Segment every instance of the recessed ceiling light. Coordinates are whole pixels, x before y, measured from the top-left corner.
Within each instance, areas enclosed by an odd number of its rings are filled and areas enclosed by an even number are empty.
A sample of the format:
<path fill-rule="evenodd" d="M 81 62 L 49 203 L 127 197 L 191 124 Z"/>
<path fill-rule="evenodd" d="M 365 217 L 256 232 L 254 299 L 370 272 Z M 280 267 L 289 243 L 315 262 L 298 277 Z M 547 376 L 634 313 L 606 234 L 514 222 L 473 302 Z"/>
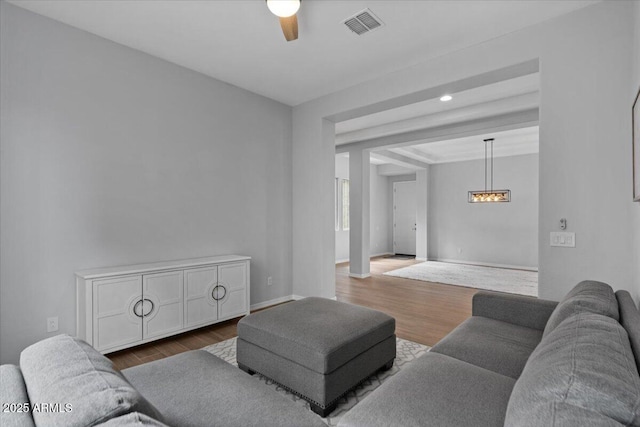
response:
<path fill-rule="evenodd" d="M 452 100 L 452 96 L 450 95 L 445 95 L 440 98 L 440 101 L 445 102 Z"/>

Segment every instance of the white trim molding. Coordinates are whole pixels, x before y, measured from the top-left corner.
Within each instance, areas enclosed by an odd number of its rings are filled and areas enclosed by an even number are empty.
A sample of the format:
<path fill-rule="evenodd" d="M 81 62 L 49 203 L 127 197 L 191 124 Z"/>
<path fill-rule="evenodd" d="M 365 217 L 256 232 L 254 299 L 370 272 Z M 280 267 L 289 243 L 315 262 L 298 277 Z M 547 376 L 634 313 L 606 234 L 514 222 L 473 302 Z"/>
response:
<path fill-rule="evenodd" d="M 382 253 L 374 254 L 370 255 L 370 259 L 383 256 L 390 256 L 395 254 L 392 252 L 384 252 Z M 346 263 L 350 261 L 349 258 L 344 259 L 336 260 L 335 263 L 336 264 Z"/>
<path fill-rule="evenodd" d="M 385 252 L 381 253 L 375 254 L 370 255 L 370 259 L 373 258 L 384 256 L 388 256 L 393 255 L 395 254 L 392 252 Z"/>
<path fill-rule="evenodd" d="M 445 259 L 441 259 L 438 258 L 434 259 L 430 259 L 430 261 L 444 262 L 449 263 L 461 264 L 482 266 L 498 268 L 516 269 L 518 270 L 533 271 L 537 272 L 538 268 L 533 267 L 529 266 L 522 266 L 503 264 L 490 263 L 474 261 L 461 260 Z"/>
<path fill-rule="evenodd" d="M 350 272 L 349 276 L 355 278 L 363 279 L 367 278 L 371 276 L 370 273 L 361 274 L 351 273 Z"/>
<path fill-rule="evenodd" d="M 250 305 L 250 310 L 252 311 L 275 305 L 295 299 L 293 295 L 288 295 L 286 296 L 277 298 L 262 302 Z"/>

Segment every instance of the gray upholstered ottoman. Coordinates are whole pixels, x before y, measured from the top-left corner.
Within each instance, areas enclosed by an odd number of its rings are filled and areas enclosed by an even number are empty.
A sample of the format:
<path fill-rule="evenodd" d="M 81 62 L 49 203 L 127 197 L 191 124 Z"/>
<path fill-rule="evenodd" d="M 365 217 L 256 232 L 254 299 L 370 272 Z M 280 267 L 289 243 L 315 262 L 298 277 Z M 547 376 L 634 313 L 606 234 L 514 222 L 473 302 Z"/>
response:
<path fill-rule="evenodd" d="M 237 360 L 239 367 L 250 374 L 257 372 L 275 381 L 310 402 L 313 411 L 324 417 L 334 410 L 340 397 L 378 370 L 391 368 L 396 354 L 395 331 L 395 319 L 379 311 L 322 298 L 310 297 L 249 315 L 238 322 Z"/>

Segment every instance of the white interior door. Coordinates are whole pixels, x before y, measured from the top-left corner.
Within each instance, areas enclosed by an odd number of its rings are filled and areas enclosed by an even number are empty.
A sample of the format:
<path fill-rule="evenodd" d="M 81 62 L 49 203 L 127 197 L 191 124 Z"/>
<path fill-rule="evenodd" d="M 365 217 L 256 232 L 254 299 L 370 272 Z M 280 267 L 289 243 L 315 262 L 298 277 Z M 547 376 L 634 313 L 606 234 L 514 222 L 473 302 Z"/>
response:
<path fill-rule="evenodd" d="M 394 198 L 393 215 L 394 225 L 393 229 L 394 251 L 397 254 L 416 255 L 416 222 L 417 218 L 416 199 L 416 188 L 415 181 L 409 181 L 407 182 L 395 182 L 393 190 Z"/>

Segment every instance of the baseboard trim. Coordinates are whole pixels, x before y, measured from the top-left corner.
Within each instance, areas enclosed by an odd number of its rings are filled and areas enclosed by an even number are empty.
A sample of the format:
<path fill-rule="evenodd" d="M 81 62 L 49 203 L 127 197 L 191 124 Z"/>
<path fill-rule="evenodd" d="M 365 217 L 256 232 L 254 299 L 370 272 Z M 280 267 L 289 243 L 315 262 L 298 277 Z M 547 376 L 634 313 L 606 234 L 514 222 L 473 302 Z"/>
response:
<path fill-rule="evenodd" d="M 355 278 L 363 279 L 367 278 L 371 276 L 370 273 L 360 274 L 353 273 L 349 273 L 349 276 Z"/>
<path fill-rule="evenodd" d="M 293 295 L 288 295 L 286 296 L 277 298 L 262 302 L 250 305 L 250 309 L 251 311 L 260 309 L 292 300 L 293 298 L 294 300 Z"/>
<path fill-rule="evenodd" d="M 381 253 L 375 254 L 370 255 L 370 258 L 385 256 L 394 255 L 394 253 L 392 252 L 385 252 Z"/>
<path fill-rule="evenodd" d="M 374 254 L 370 255 L 370 259 L 372 259 L 377 257 L 393 255 L 395 254 L 391 252 L 382 252 L 384 253 Z M 349 257 L 348 259 L 344 259 L 336 260 L 335 263 L 336 264 L 346 263 L 350 261 Z"/>
<path fill-rule="evenodd" d="M 427 260 L 427 258 L 417 257 L 414 259 L 417 261 L 426 262 Z"/>
<path fill-rule="evenodd" d="M 292 294 L 291 297 L 291 299 L 296 300 L 300 300 L 306 298 L 305 296 L 295 295 L 297 294 Z"/>
<path fill-rule="evenodd" d="M 461 264 L 482 266 L 489 267 L 500 268 L 513 269 L 538 272 L 538 268 L 534 268 L 529 266 L 523 266 L 503 264 L 490 263 L 473 261 L 462 260 L 444 259 L 437 258 L 435 259 L 430 259 L 430 261 L 444 262 L 449 263 Z"/>

